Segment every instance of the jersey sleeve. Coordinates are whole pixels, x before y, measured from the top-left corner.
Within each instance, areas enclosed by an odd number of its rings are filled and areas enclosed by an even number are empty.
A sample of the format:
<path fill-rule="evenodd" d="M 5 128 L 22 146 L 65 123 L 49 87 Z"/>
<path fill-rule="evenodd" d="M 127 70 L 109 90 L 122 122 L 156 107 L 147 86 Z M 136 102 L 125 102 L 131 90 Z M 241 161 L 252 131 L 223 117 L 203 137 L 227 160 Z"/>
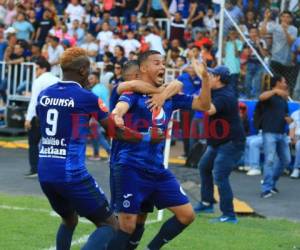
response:
<path fill-rule="evenodd" d="M 132 92 L 122 92 L 124 93 L 120 96 L 119 101 L 120 102 L 125 102 L 130 106 L 128 107 L 132 107 L 136 101 L 137 99 L 137 97 L 138 95 Z"/>
<path fill-rule="evenodd" d="M 193 99 L 194 97 L 190 95 L 178 94 L 172 97 L 172 110 L 182 109 L 187 110 L 191 110 L 192 108 Z"/>
<path fill-rule="evenodd" d="M 89 96 L 87 96 L 87 98 L 88 102 L 85 108 L 87 113 L 92 115 L 96 119 L 99 121 L 107 118 L 108 116 L 108 108 L 102 100 L 102 99 L 97 97 L 97 96 L 92 93 L 91 92 Z"/>

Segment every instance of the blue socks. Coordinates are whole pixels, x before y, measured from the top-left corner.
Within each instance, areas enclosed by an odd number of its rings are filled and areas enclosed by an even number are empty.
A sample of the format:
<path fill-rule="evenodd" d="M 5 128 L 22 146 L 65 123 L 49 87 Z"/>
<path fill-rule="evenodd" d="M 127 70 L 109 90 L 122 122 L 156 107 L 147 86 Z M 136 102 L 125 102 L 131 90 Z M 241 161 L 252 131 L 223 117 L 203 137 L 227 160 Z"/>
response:
<path fill-rule="evenodd" d="M 179 221 L 177 219 L 174 215 L 172 218 L 171 218 L 163 224 L 159 232 L 150 243 L 148 246 L 148 249 L 151 250 L 157 250 L 161 248 L 162 246 L 170 241 L 183 231 L 183 230 L 188 226 L 183 224 Z"/>
<path fill-rule="evenodd" d="M 130 239 L 131 234 L 129 234 L 119 229 L 111 241 L 109 242 L 106 250 L 125 250 L 129 239 Z"/>
<path fill-rule="evenodd" d="M 115 232 L 114 229 L 110 226 L 109 226 L 105 225 L 107 226 L 102 226 L 96 229 L 89 237 L 87 242 L 82 249 L 83 250 L 105 250 L 108 243 L 113 237 Z"/>
<path fill-rule="evenodd" d="M 56 250 L 69 250 L 71 245 L 72 239 L 73 234 L 75 227 L 72 229 L 68 228 L 66 225 L 62 224 L 61 224 L 57 232 L 56 239 Z"/>
<path fill-rule="evenodd" d="M 132 250 L 136 249 L 139 244 L 145 229 L 144 226 L 144 224 L 137 224 L 136 227 L 135 231 L 133 233 L 130 237 L 127 245 L 126 250 Z"/>

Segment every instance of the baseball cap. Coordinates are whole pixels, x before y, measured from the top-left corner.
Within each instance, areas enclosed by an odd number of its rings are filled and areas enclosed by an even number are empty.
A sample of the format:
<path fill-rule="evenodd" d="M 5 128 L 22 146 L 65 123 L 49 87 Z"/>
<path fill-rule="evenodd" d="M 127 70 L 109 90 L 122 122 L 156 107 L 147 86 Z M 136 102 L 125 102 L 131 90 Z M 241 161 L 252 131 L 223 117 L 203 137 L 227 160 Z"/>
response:
<path fill-rule="evenodd" d="M 208 72 L 214 75 L 216 75 L 220 76 L 222 82 L 226 84 L 229 82 L 230 72 L 228 68 L 229 67 L 223 66 L 218 66 L 214 68 L 208 68 Z"/>

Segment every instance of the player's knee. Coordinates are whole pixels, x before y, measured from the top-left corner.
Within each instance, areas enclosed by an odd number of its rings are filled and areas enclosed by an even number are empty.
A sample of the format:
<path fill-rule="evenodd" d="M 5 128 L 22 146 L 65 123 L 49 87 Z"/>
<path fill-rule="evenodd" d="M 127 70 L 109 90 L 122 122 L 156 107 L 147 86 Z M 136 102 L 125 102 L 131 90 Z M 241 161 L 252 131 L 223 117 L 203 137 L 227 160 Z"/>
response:
<path fill-rule="evenodd" d="M 121 230 L 127 233 L 131 234 L 135 231 L 137 219 L 137 215 L 120 214 L 119 217 L 119 225 Z"/>
<path fill-rule="evenodd" d="M 176 217 L 182 224 L 187 225 L 191 224 L 191 223 L 195 220 L 196 216 L 192 208 L 191 209 L 187 209 L 184 213 L 178 214 L 177 213 Z"/>

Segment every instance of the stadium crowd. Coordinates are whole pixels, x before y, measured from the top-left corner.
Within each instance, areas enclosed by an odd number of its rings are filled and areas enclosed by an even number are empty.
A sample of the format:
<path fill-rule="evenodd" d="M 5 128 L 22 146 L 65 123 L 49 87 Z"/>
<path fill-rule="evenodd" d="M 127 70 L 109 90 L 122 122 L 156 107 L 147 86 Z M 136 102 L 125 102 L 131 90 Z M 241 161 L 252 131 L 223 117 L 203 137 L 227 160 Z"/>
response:
<path fill-rule="evenodd" d="M 222 54 L 223 64 L 230 69 L 230 83 L 235 89 L 237 95 L 241 98 L 257 100 L 264 91 L 275 85 L 268 76 L 265 66 L 270 67 L 274 74 L 282 75 L 286 79 L 289 93 L 279 90 L 272 91 L 273 95 L 286 98 L 291 95 L 295 100 L 300 100 L 300 38 L 297 33 L 300 26 L 300 2 L 295 0 L 287 1 L 287 10 L 280 12 L 281 0 L 264 1 L 256 0 L 226 0 L 226 9 L 249 41 L 244 41 L 230 20 L 225 15 L 223 50 L 218 51 L 218 39 L 220 12 L 220 6 L 209 0 L 115 0 L 83 1 L 75 0 L 67 1 L 47 0 L 43 1 L 31 0 L 18 1 L 10 0 L 1 0 L 0 5 L 0 60 L 7 64 L 18 65 L 24 62 L 33 62 L 41 56 L 45 57 L 51 65 L 51 74 L 60 77 L 59 58 L 67 48 L 77 46 L 87 50 L 92 66 L 92 72 L 89 78 L 90 87 L 109 107 L 109 94 L 113 86 L 123 81 L 122 68 L 126 61 L 136 59 L 139 53 L 150 49 L 159 51 L 165 58 L 166 67 L 172 69 L 173 74 L 183 83 L 183 93 L 193 95 L 201 90 L 201 82 L 190 65 L 192 57 L 205 62 L 210 67 L 217 66 L 217 56 Z M 248 137 L 244 156 L 238 164 L 251 175 L 261 174 L 261 156 L 263 145 L 262 133 L 250 134 L 248 126 L 250 122 L 244 122 Z M 291 158 L 289 144 L 297 151 L 296 156 L 300 156 L 300 130 L 299 111 L 293 113 L 291 120 L 277 116 L 276 110 L 271 110 L 272 119 L 285 119 L 290 125 L 290 137 L 285 136 L 287 158 Z M 190 112 L 188 116 L 181 112 L 181 119 L 188 119 L 201 131 L 204 118 L 202 112 Z M 0 89 L 2 105 L 7 103 L 7 80 L 1 76 Z M 185 137 L 183 157 L 187 158 L 191 154 L 195 141 Z M 288 167 L 292 172 L 292 177 L 299 178 L 300 161 L 296 158 L 294 167 Z M 239 106 L 241 117 L 247 121 L 247 107 L 242 101 Z M 106 141 L 100 135 L 101 143 L 109 154 L 110 149 Z M 95 151 L 93 159 L 98 159 L 98 141 L 94 140 Z M 23 84 L 18 83 L 18 92 L 27 95 Z M 1 65 L 0 76 L 5 69 Z M 259 56 L 256 55 L 251 47 L 255 49 Z M 99 128 L 99 135 L 104 133 Z M 199 142 L 205 144 L 205 139 Z"/>

